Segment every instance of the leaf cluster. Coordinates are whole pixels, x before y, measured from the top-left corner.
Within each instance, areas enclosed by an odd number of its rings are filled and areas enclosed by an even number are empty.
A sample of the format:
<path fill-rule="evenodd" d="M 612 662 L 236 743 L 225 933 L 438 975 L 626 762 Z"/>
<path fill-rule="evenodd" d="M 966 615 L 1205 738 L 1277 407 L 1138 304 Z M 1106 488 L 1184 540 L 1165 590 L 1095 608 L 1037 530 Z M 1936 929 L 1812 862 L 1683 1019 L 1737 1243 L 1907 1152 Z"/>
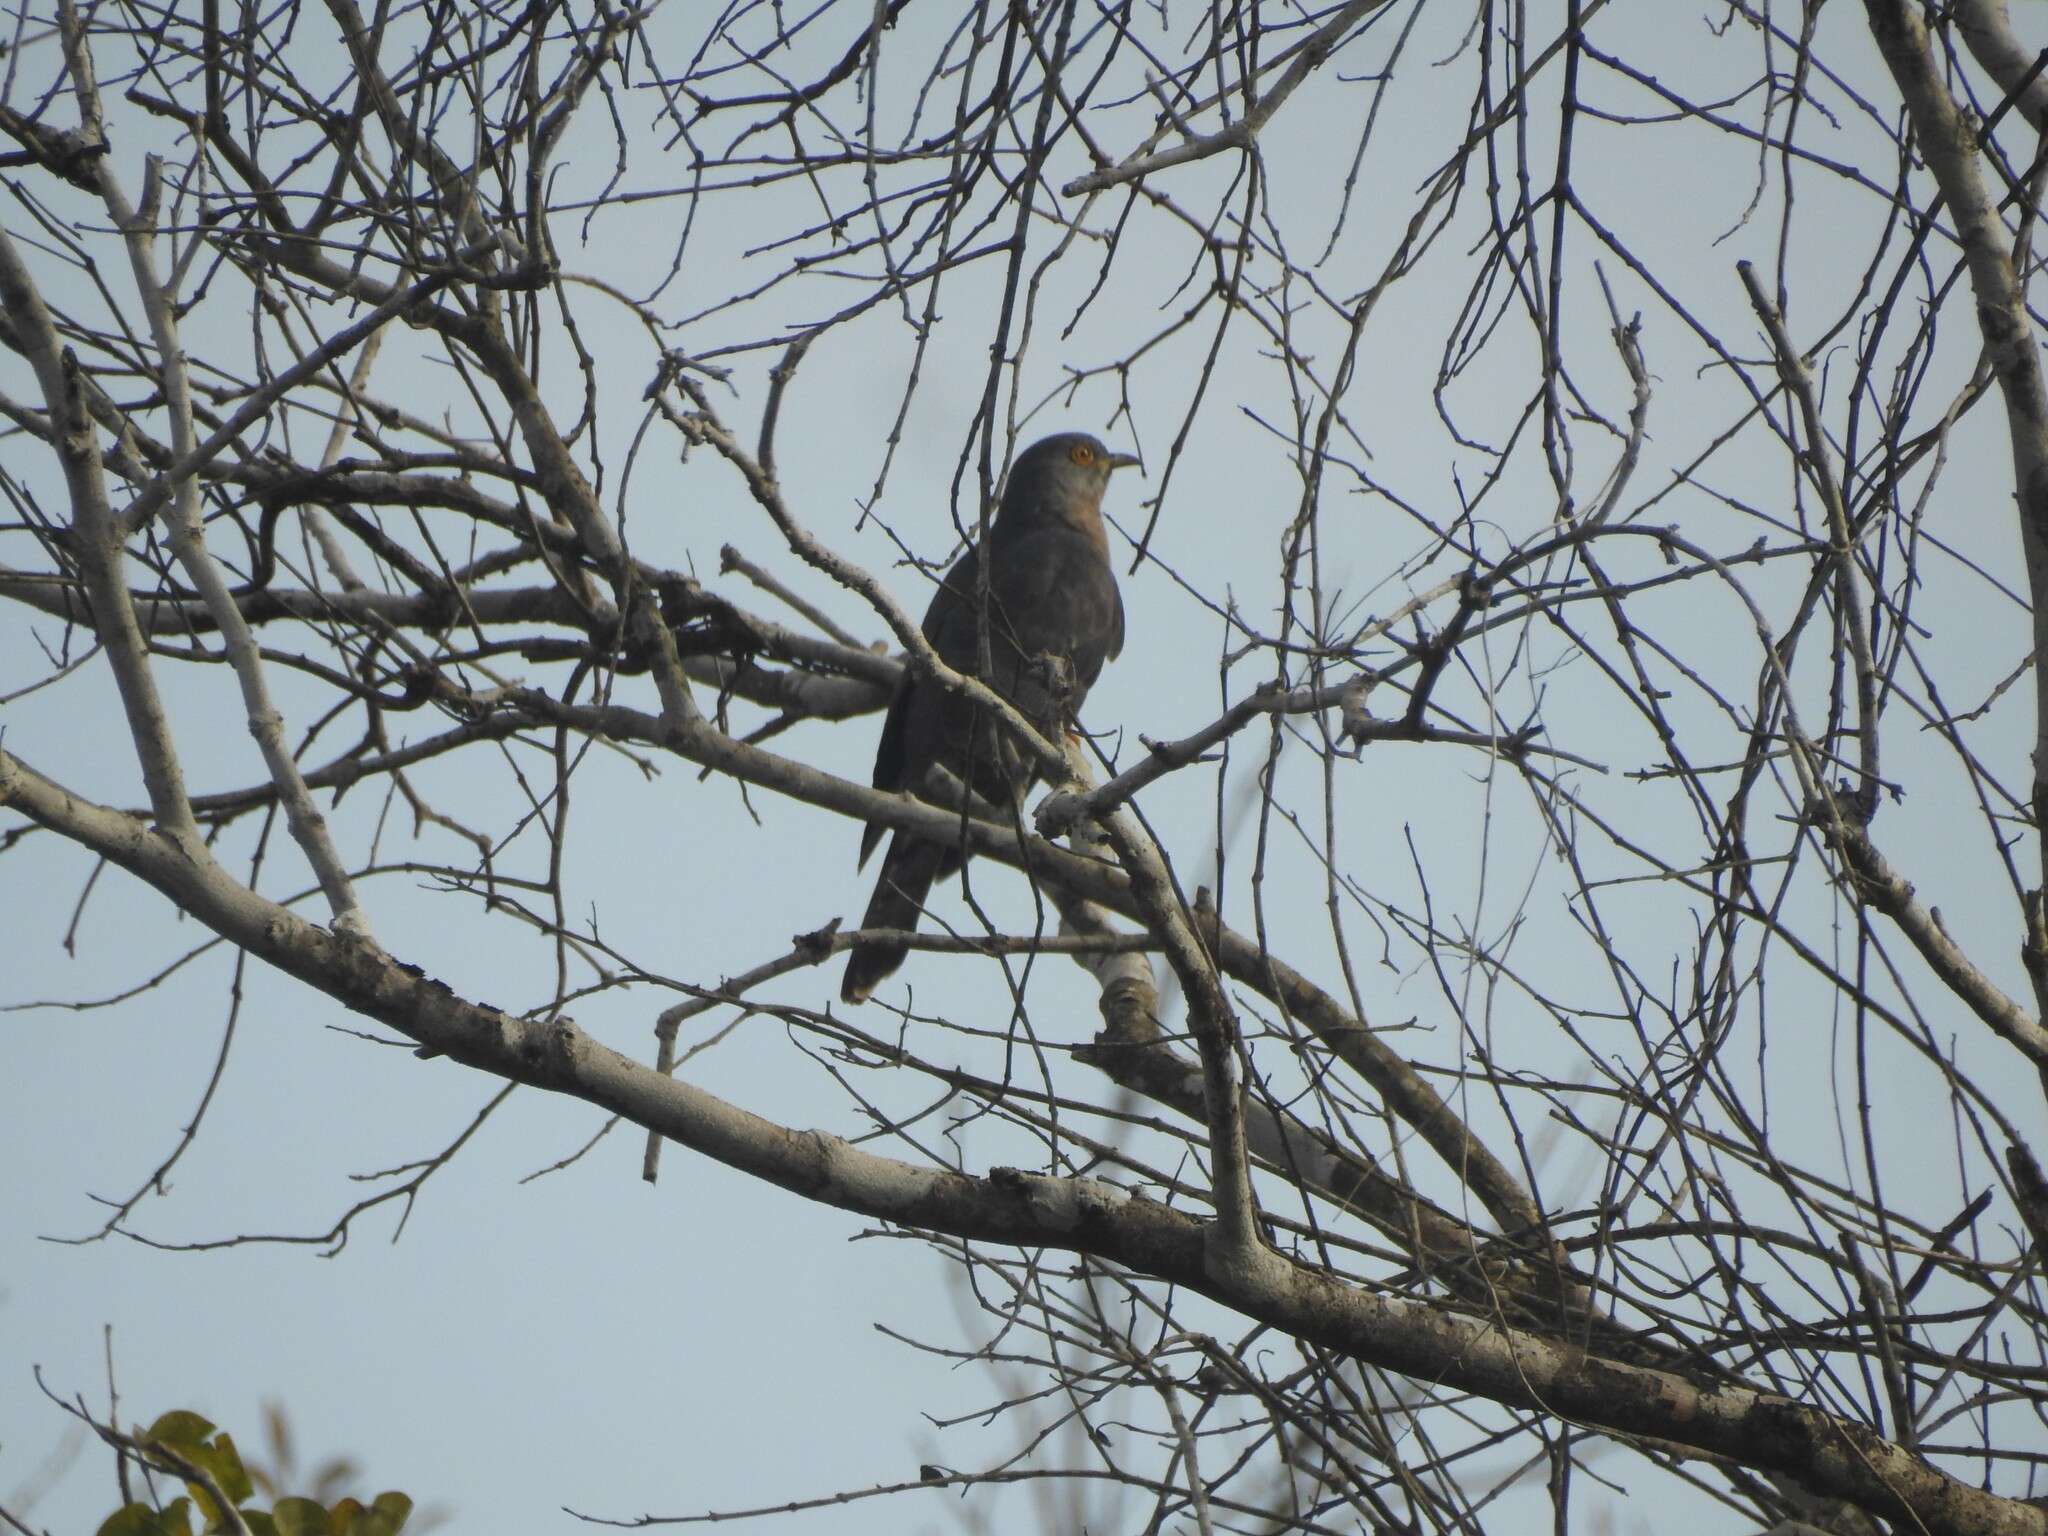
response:
<path fill-rule="evenodd" d="M 245 1466 L 231 1436 L 190 1410 L 173 1410 L 161 1416 L 135 1440 L 144 1465 L 180 1477 L 186 1494 L 161 1503 L 130 1502 L 111 1515 L 98 1527 L 98 1536 L 195 1536 L 194 1514 L 200 1518 L 196 1531 L 246 1533 L 250 1536 L 399 1536 L 415 1507 L 411 1498 L 395 1490 L 378 1493 L 368 1504 L 347 1495 L 328 1505 L 304 1496 L 278 1497 L 268 1510 L 257 1506 L 258 1481 Z"/>

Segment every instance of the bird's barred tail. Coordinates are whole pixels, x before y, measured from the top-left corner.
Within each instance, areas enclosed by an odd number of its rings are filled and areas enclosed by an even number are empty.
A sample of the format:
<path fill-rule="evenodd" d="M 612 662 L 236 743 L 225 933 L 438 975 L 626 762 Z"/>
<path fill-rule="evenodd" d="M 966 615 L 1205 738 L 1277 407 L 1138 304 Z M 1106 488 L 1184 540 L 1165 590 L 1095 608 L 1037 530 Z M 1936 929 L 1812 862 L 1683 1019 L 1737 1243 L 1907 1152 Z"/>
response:
<path fill-rule="evenodd" d="M 940 845 L 899 832 L 891 838 L 875 889 L 862 922 L 863 929 L 914 930 L 932 886 L 946 862 L 946 849 Z M 869 943 L 855 946 L 850 952 L 841 987 L 841 1000 L 850 1004 L 865 1002 L 874 989 L 898 969 L 908 953 L 905 943 Z"/>

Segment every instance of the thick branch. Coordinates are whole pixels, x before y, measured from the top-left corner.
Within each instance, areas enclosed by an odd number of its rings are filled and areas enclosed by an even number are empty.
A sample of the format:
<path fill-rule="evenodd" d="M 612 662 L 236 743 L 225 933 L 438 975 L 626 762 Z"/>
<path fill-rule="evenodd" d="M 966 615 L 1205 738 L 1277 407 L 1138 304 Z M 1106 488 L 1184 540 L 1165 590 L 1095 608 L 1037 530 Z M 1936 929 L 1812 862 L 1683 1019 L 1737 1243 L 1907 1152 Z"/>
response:
<path fill-rule="evenodd" d="M 38 375 L 74 520 L 66 547 L 83 572 L 87 597 L 116 682 L 157 824 L 185 835 L 195 831 L 168 720 L 147 663 L 146 646 L 123 580 L 123 556 L 92 422 L 86 407 L 82 372 L 73 353 L 59 347 L 55 327 L 29 272 L 4 226 L 0 226 L 0 303 Z"/>
<path fill-rule="evenodd" d="M 352 881 L 285 740 L 283 716 L 272 699 L 265 671 L 248 627 L 237 610 L 219 566 L 206 549 L 198 486 L 190 471 L 175 471 L 160 478 L 171 549 L 217 625 L 244 701 L 248 728 L 268 769 L 292 835 L 324 892 L 338 930 L 368 933 L 368 919 L 357 898 Z M 160 166 L 153 156 L 148 165 L 142 211 L 131 206 L 119 181 L 109 174 L 100 178 L 100 193 L 114 225 L 122 231 L 137 289 L 157 351 L 158 374 L 181 467 L 198 454 L 186 357 L 171 294 L 159 276 L 155 257 L 156 213 L 160 192 Z M 81 99 L 93 96 L 82 31 L 69 0 L 63 0 L 60 12 Z M 245 409 L 267 411 L 272 403 L 260 393 Z"/>
<path fill-rule="evenodd" d="M 83 801 L 0 750 L 0 802 L 130 870 L 205 925 L 355 1012 L 388 1025 L 433 1052 L 497 1076 L 595 1104 L 765 1182 L 869 1218 L 991 1243 L 1086 1252 L 1204 1295 L 1293 1336 L 1378 1366 L 1491 1399 L 1795 1476 L 1810 1487 L 1942 1536 L 2048 1536 L 2048 1511 L 1982 1492 L 1945 1475 L 1866 1427 L 1774 1394 L 1733 1386 L 1702 1387 L 1676 1374 L 1629 1365 L 1531 1334 L 1370 1292 L 1293 1261 L 1212 1269 L 1202 1222 L 1107 1183 L 996 1169 L 980 1179 L 881 1157 L 828 1134 L 784 1127 L 600 1045 L 565 1018 L 526 1020 L 469 1001 L 368 941 L 334 934 L 249 891 L 133 817 Z"/>
<path fill-rule="evenodd" d="M 643 712 L 619 706 L 571 706 L 536 691 L 514 690 L 502 702 L 545 722 L 566 724 L 599 736 L 662 745 L 701 766 L 866 821 L 914 832 L 920 837 L 995 858 L 1133 919 L 1145 920 L 1124 871 L 997 823 L 973 820 L 905 796 L 879 792 L 722 735 L 707 726 L 674 733 Z M 1373 1088 L 1391 1113 L 1413 1127 L 1456 1177 L 1469 1186 L 1504 1232 L 1517 1235 L 1541 1231 L 1541 1215 L 1517 1179 L 1415 1068 L 1323 990 L 1269 952 L 1256 940 L 1223 925 L 1211 909 L 1191 913 L 1194 932 L 1222 972 L 1282 1006 Z"/>
<path fill-rule="evenodd" d="M 1956 0 L 1952 7 L 1956 26 L 1971 54 L 2008 96 L 2013 98 L 2021 115 L 2039 133 L 2048 133 L 2048 76 L 2041 71 L 2041 56 L 2025 48 L 2014 31 L 2006 0 Z"/>
<path fill-rule="evenodd" d="M 2011 255 L 2011 239 L 1981 175 L 1976 140 L 1944 83 L 1919 7 L 1904 0 L 1865 0 L 1865 9 L 1881 53 L 1900 90 L 1921 148 L 1952 213 L 1976 300 L 1978 326 L 2006 408 L 2037 654 L 2048 653 L 2048 389 L 2044 389 L 2038 339 Z M 2036 718 L 2031 802 L 2036 829 L 2048 826 L 2048 669 L 2035 668 Z M 2048 837 L 2036 837 L 2041 889 L 2048 889 Z M 2048 1013 L 2048 997 L 2037 982 L 2037 1008 Z M 2030 931 L 2027 943 L 2039 950 L 2043 935 Z"/>

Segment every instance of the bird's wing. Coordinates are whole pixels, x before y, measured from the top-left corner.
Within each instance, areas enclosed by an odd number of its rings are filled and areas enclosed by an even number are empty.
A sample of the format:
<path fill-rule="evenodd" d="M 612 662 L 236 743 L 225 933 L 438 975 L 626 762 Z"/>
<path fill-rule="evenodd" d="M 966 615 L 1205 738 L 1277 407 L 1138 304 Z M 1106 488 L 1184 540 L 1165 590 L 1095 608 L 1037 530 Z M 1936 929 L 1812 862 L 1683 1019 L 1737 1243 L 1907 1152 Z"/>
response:
<path fill-rule="evenodd" d="M 904 725 L 912 680 L 907 670 L 896 686 L 886 713 L 878 747 L 872 782 L 875 789 L 893 793 L 902 787 L 904 775 Z M 864 828 L 857 866 L 862 868 L 886 830 L 880 823 L 869 823 Z"/>
<path fill-rule="evenodd" d="M 912 731 L 911 717 L 915 711 L 943 708 L 933 689 L 923 686 L 907 668 L 891 697 L 879 742 L 872 781 L 874 788 L 887 792 L 920 789 L 931 763 L 909 761 L 913 736 L 931 736 L 930 720 L 923 731 Z M 920 627 L 925 639 L 947 664 L 956 668 L 972 669 L 976 644 L 972 605 L 977 573 L 972 549 L 956 560 L 933 597 Z M 872 822 L 864 829 L 859 862 L 862 866 L 881 840 L 886 828 Z"/>
<path fill-rule="evenodd" d="M 969 547 L 950 568 L 933 597 L 922 625 L 924 636 L 945 663 L 958 671 L 975 671 L 978 651 L 978 628 L 976 618 L 979 574 L 976 549 Z"/>

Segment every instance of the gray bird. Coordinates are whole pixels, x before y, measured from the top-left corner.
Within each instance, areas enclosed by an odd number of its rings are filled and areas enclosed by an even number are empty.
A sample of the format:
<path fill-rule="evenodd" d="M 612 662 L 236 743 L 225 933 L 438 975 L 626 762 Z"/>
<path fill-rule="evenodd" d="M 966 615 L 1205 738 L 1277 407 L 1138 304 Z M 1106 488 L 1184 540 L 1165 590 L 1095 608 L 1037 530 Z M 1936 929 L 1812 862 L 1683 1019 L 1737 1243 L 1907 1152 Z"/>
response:
<path fill-rule="evenodd" d="M 1099 508 L 1112 471 L 1140 463 L 1085 434 L 1067 432 L 1037 442 L 1016 457 L 988 534 L 990 672 L 978 666 L 979 548 L 970 547 L 947 574 L 923 619 L 922 634 L 949 668 L 983 680 L 1048 738 L 1064 730 L 1108 659 L 1120 654 L 1125 621 Z M 878 790 L 922 793 L 931 767 L 942 764 L 984 800 L 1006 806 L 1036 780 L 1036 764 L 968 701 L 906 671 L 886 714 L 872 781 Z M 862 928 L 914 931 L 932 884 L 961 868 L 962 851 L 899 831 L 891 838 Z M 852 948 L 841 987 L 842 1001 L 860 1003 L 904 961 L 907 945 L 876 942 Z M 870 822 L 863 835 L 859 862 L 864 865 L 886 829 Z"/>

